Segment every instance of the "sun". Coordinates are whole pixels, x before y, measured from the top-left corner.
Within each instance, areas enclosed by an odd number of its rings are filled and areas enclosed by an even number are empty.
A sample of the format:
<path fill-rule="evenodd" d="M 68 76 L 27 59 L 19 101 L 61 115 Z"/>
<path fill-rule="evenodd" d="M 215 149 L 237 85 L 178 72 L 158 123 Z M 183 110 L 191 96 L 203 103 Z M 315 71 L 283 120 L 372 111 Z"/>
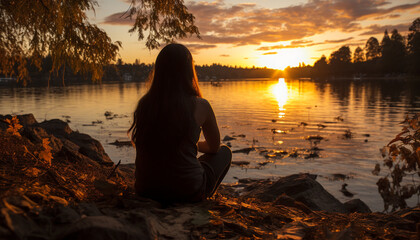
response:
<path fill-rule="evenodd" d="M 308 53 L 306 49 L 302 48 L 288 48 L 284 49 L 281 49 L 275 54 L 262 55 L 259 59 L 259 62 L 261 66 L 265 66 L 268 68 L 278 69 L 282 70 L 287 67 L 290 66 L 298 66 L 300 62 L 304 62 L 308 60 Z"/>

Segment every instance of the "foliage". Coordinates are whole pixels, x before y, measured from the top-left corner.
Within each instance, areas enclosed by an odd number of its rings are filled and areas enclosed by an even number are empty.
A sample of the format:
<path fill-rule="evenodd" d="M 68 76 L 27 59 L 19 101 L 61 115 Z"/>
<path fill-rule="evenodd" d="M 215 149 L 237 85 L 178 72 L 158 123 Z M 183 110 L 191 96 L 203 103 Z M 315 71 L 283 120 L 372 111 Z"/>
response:
<path fill-rule="evenodd" d="M 339 50 L 333 52 L 330 57 L 329 60 L 332 72 L 337 75 L 341 74 L 345 74 L 350 71 L 351 55 L 351 51 L 349 47 L 347 46 L 343 46 L 338 49 Z"/>
<path fill-rule="evenodd" d="M 420 113 L 410 117 L 408 115 L 402 123 L 404 126 L 401 133 L 398 134 L 387 146 L 382 149 L 382 156 L 384 157 L 384 161 L 383 165 L 389 169 L 389 173 L 385 176 L 379 179 L 377 183 L 379 192 L 384 201 L 384 207 L 386 211 L 391 207 L 393 211 L 399 208 L 403 208 L 407 207 L 406 200 L 410 198 L 414 195 L 420 196 L 420 128 Z M 379 164 L 376 164 L 375 169 L 371 172 L 375 175 L 379 175 L 381 169 Z M 404 179 L 407 176 L 411 176 L 411 181 Z"/>
<path fill-rule="evenodd" d="M 314 63 L 314 75 L 320 77 L 326 77 L 328 74 L 328 64 L 325 56 L 323 54 L 322 57 Z"/>
<path fill-rule="evenodd" d="M 351 52 L 348 46 L 343 46 L 339 49 L 331 54 L 328 64 L 322 56 L 313 66 L 286 68 L 284 73 L 290 77 L 313 77 L 317 78 L 340 77 L 382 77 L 397 78 L 404 77 L 408 74 L 420 76 L 420 18 L 416 18 L 409 29 L 409 33 L 407 37 L 403 36 L 395 29 L 391 31 L 391 36 L 386 30 L 380 45 L 376 37 L 370 37 L 367 41 L 364 49 L 357 47 L 354 52 L 352 64 L 351 61 Z M 365 53 L 365 58 L 363 58 L 363 50 Z"/>
<path fill-rule="evenodd" d="M 363 49 L 359 47 L 357 47 L 354 53 L 353 57 L 353 61 L 354 63 L 363 62 L 365 60 L 364 55 Z"/>
<path fill-rule="evenodd" d="M 20 0 L 14 1 L 0 0 L 0 35 L 0 73 L 12 76 L 17 75 L 17 79 L 26 82 L 28 78 L 28 63 L 32 64 L 41 70 L 41 58 L 49 54 L 53 58 L 51 73 L 58 74 L 64 74 L 65 66 L 70 66 L 72 70 L 85 74 L 90 73 L 93 80 L 98 80 L 102 75 L 102 65 L 107 63 L 114 59 L 121 44 L 119 42 L 113 43 L 104 31 L 87 21 L 86 11 L 95 9 L 96 1 L 88 0 L 67 1 L 63 0 L 51 1 L 26 1 Z"/>
<path fill-rule="evenodd" d="M 420 66 L 420 18 L 417 18 L 412 24 L 409 29 L 409 33 L 407 39 L 407 46 L 409 62 L 409 70 L 410 72 L 420 74 L 420 68 L 417 66 Z"/>
<path fill-rule="evenodd" d="M 378 40 L 374 37 L 370 37 L 367 41 L 365 46 L 366 56 L 366 60 L 372 60 L 380 57 L 381 55 L 381 49 Z"/>
<path fill-rule="evenodd" d="M 6 132 L 19 137 L 21 136 L 19 132 L 19 131 L 22 127 L 21 123 L 20 125 L 19 122 L 19 118 L 18 120 L 17 116 L 13 116 L 12 119 L 5 119 L 5 122 L 9 125 L 6 131 Z"/>
<path fill-rule="evenodd" d="M 183 4 L 183 0 L 132 0 L 132 7 L 129 11 L 129 17 L 136 16 L 136 19 L 133 27 L 128 31 L 133 32 L 137 32 L 139 40 L 143 40 L 145 30 L 149 33 L 148 37 L 146 39 L 146 47 L 150 49 L 158 48 L 160 45 L 159 40 L 168 43 L 180 38 L 184 38 L 187 37 L 187 33 L 192 34 L 196 34 L 199 38 L 199 33 L 198 29 L 194 24 L 194 16 L 188 12 L 187 7 Z"/>
<path fill-rule="evenodd" d="M 405 41 L 403 37 L 398 32 L 395 28 L 392 32 L 390 38 L 387 31 L 385 31 L 383 39 L 381 43 L 382 67 L 384 73 L 403 72 L 404 70 L 404 60 L 406 53 Z"/>
<path fill-rule="evenodd" d="M 99 4 L 94 0 L 76 0 L 72 1 L 60 0 L 53 1 L 49 0 L 28 1 L 22 0 L 0 0 L 0 74 L 15 77 L 26 84 L 29 79 L 28 68 L 33 67 L 42 70 L 42 57 L 51 56 L 52 64 L 50 75 L 61 75 L 63 79 L 68 66 L 73 72 L 91 76 L 92 80 L 100 80 L 103 74 L 103 66 L 115 60 L 118 51 L 121 46 L 121 42 L 112 42 L 110 38 L 105 31 L 99 28 L 94 24 L 89 23 L 86 12 L 94 9 Z M 187 33 L 198 34 L 198 30 L 194 23 L 194 17 L 189 13 L 181 0 L 132 0 L 133 7 L 129 11 L 129 17 L 136 15 L 136 20 L 131 32 L 138 31 L 139 39 L 144 39 L 144 31 L 149 33 L 146 44 L 149 49 L 158 48 L 160 39 L 166 42 L 172 41 L 176 38 L 185 37 Z"/>
<path fill-rule="evenodd" d="M 50 144 L 50 142 L 48 138 L 43 138 L 42 140 L 42 144 L 43 150 L 38 153 L 39 160 L 40 159 L 46 161 L 50 166 L 51 164 L 51 160 L 53 159 L 51 151 L 52 149 L 49 144 Z"/>
<path fill-rule="evenodd" d="M 330 59 L 329 58 L 331 64 L 346 63 L 350 63 L 351 61 L 351 52 L 349 47 L 347 46 L 342 46 L 341 48 L 336 51 L 335 51 L 331 54 Z"/>

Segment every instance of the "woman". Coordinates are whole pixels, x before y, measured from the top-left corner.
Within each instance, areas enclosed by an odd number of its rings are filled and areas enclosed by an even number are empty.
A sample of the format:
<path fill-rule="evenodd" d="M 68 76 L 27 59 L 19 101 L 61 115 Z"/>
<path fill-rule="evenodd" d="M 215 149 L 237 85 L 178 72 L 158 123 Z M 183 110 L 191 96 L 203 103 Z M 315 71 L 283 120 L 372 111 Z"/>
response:
<path fill-rule="evenodd" d="M 151 85 L 149 91 L 140 99 L 134 115 L 134 120 L 130 129 L 136 148 L 136 180 L 135 185 L 136 193 L 142 196 L 154 199 L 163 203 L 186 202 L 194 202 L 202 200 L 213 195 L 229 169 L 232 155 L 230 149 L 226 146 L 220 146 L 220 135 L 214 113 L 208 101 L 201 97 L 192 57 L 188 49 L 180 44 L 170 44 L 163 48 L 157 57 L 154 70 L 151 75 Z M 206 141 L 198 141 L 202 129 Z M 197 150 L 205 154 L 197 159 Z"/>

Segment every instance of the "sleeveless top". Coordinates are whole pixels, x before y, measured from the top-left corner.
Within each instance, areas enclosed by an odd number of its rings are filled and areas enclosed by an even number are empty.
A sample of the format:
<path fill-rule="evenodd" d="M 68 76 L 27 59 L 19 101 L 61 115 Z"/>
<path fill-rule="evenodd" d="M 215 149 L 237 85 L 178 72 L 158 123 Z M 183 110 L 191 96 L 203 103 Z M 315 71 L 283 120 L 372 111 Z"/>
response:
<path fill-rule="evenodd" d="M 195 122 L 194 126 L 191 131 L 193 130 L 192 137 L 181 144 L 180 154 L 164 160 L 159 152 L 154 153 L 149 157 L 137 151 L 136 156 L 136 177 L 135 188 L 138 195 L 150 198 L 164 203 L 183 202 L 193 202 L 202 200 L 204 196 L 206 181 L 204 170 L 197 158 L 197 143 L 200 137 L 201 129 Z"/>

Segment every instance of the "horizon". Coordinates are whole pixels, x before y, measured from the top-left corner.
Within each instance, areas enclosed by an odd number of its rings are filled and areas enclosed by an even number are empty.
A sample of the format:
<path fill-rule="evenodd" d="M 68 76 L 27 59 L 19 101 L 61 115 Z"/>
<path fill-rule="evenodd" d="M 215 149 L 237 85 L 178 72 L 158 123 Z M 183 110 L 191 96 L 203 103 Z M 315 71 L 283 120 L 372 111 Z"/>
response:
<path fill-rule="evenodd" d="M 301 63 L 311 65 L 323 55 L 328 58 L 332 52 L 345 45 L 350 47 L 352 53 L 356 47 L 364 48 L 368 38 L 375 37 L 380 41 L 383 36 L 385 30 L 391 31 L 395 28 L 405 37 L 411 24 L 415 19 L 420 11 L 420 2 L 411 0 L 398 1 L 394 0 L 390 1 L 375 0 L 363 1 L 352 0 L 318 1 L 308 0 L 272 2 L 267 0 L 251 2 L 238 0 L 219 0 L 215 1 L 190 1 L 185 4 L 193 14 L 202 39 L 191 37 L 179 40 L 176 42 L 186 45 L 192 52 L 196 65 L 210 65 L 214 63 L 228 66 L 269 68 L 283 70 L 288 66 L 293 67 L 297 66 Z M 160 49 L 150 50 L 146 49 L 143 41 L 138 41 L 135 33 L 131 34 L 127 31 L 132 27 L 133 21 L 122 17 L 130 5 L 129 0 L 109 1 L 100 0 L 95 13 L 88 12 L 89 19 L 107 32 L 113 41 L 121 41 L 123 45 L 118 55 L 125 63 L 134 63 L 136 59 L 147 64 L 153 64 Z"/>

